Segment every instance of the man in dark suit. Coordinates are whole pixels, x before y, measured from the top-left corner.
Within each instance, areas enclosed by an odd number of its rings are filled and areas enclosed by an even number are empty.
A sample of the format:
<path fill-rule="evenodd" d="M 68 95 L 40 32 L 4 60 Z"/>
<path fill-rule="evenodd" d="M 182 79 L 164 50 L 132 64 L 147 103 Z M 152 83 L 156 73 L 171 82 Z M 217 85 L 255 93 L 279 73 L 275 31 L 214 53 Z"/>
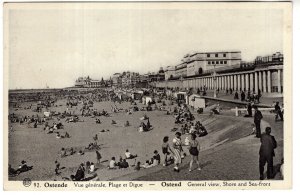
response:
<path fill-rule="evenodd" d="M 259 152 L 259 163 L 260 179 L 262 180 L 264 179 L 263 175 L 264 171 L 264 167 L 267 162 L 267 178 L 269 179 L 273 178 L 273 158 L 275 155 L 274 149 L 277 147 L 277 143 L 274 137 L 275 136 L 270 135 L 271 131 L 271 127 L 266 127 L 265 132 L 265 133 L 261 135 L 261 144 Z"/>
<path fill-rule="evenodd" d="M 259 138 L 261 137 L 261 120 L 263 117 L 261 112 L 259 111 L 257 106 L 253 106 L 253 107 L 255 110 L 254 117 L 254 121 L 256 128 L 256 137 Z"/>

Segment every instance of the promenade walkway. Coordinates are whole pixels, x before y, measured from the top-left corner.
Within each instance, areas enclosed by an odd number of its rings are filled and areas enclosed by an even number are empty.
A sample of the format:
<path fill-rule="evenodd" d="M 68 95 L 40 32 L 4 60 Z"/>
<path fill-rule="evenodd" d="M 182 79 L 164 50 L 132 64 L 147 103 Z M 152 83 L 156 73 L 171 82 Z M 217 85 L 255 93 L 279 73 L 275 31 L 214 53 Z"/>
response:
<path fill-rule="evenodd" d="M 254 137 L 254 135 L 248 135 L 240 139 L 231 142 L 225 143 L 211 149 L 200 152 L 200 162 L 202 166 L 202 171 L 196 171 L 196 165 L 194 165 L 195 170 L 191 172 L 188 171 L 190 156 L 184 159 L 180 168 L 182 170 L 178 173 L 173 171 L 173 166 L 164 167 L 160 166 L 145 170 L 142 170 L 133 174 L 127 175 L 120 178 L 116 178 L 115 180 L 137 180 L 144 181 L 151 180 L 155 181 L 174 180 L 259 180 L 259 168 L 258 163 L 259 155 L 258 155 L 260 144 L 260 140 Z M 282 179 L 282 176 L 277 171 L 279 170 L 281 161 L 283 157 L 283 122 L 274 122 L 274 115 L 264 115 L 264 121 L 261 123 L 263 132 L 266 126 L 272 126 L 272 135 L 274 135 L 278 143 L 278 147 L 275 151 L 276 155 L 274 159 L 274 165 L 277 173 L 274 179 Z M 241 118 L 241 120 L 246 120 L 253 121 L 253 118 Z"/>

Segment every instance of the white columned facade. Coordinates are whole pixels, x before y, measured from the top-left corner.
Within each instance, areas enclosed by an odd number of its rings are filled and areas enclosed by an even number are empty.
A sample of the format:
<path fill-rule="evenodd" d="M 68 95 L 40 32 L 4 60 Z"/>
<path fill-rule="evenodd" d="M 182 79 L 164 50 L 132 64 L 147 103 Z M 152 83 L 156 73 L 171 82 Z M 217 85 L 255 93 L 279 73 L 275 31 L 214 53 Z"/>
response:
<path fill-rule="evenodd" d="M 278 93 L 279 93 L 283 92 L 281 90 L 281 71 L 279 68 L 277 72 L 278 76 Z"/>
<path fill-rule="evenodd" d="M 259 92 L 258 91 L 258 72 L 256 72 L 254 73 L 255 77 L 255 82 L 254 80 L 255 84 L 255 93 Z"/>
<path fill-rule="evenodd" d="M 225 90 L 225 76 L 222 76 L 222 90 Z"/>
<path fill-rule="evenodd" d="M 230 78 L 230 87 L 233 91 L 233 75 L 231 75 Z"/>
<path fill-rule="evenodd" d="M 250 73 L 250 77 L 249 81 L 250 85 L 250 91 L 253 91 L 254 86 L 253 85 L 253 73 Z"/>
<path fill-rule="evenodd" d="M 249 74 L 246 74 L 245 77 L 245 85 L 246 91 L 248 91 L 250 87 L 249 86 Z"/>
<path fill-rule="evenodd" d="M 271 83 L 271 72 L 269 71 L 267 71 L 267 83 L 268 89 L 268 93 L 271 93 L 271 86 L 272 88 Z"/>
<path fill-rule="evenodd" d="M 233 75 L 233 90 L 235 91 L 237 87 L 237 75 Z"/>
<path fill-rule="evenodd" d="M 241 82 L 240 84 L 241 78 L 240 74 L 238 75 L 237 76 L 237 91 L 240 91 L 241 87 Z"/>
<path fill-rule="evenodd" d="M 263 86 L 263 92 L 267 92 L 266 87 L 266 72 L 264 71 L 262 72 Z"/>
<path fill-rule="evenodd" d="M 241 76 L 241 85 L 242 91 L 245 91 L 245 76 L 243 73 Z"/>
<path fill-rule="evenodd" d="M 258 87 L 260 90 L 261 92 L 262 90 L 262 73 L 260 70 L 258 73 Z"/>

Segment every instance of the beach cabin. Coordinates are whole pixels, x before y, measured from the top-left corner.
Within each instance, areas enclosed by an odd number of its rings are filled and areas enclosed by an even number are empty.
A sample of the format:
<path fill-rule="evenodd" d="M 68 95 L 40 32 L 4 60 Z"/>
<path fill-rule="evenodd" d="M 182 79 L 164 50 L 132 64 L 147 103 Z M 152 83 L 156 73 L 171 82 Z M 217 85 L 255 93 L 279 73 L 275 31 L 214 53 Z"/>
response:
<path fill-rule="evenodd" d="M 188 96 L 186 92 L 176 92 L 178 93 L 174 93 L 175 98 L 179 101 L 187 104 L 189 103 L 188 100 Z"/>
<path fill-rule="evenodd" d="M 143 95 L 143 91 L 135 91 L 137 92 L 133 92 L 131 96 L 133 98 L 131 99 L 138 100 L 142 99 Z"/>
<path fill-rule="evenodd" d="M 149 103 L 153 102 L 153 99 L 151 97 L 147 96 L 143 96 L 142 101 L 142 102 L 144 105 L 148 105 L 148 102 L 151 102 Z"/>
<path fill-rule="evenodd" d="M 205 107 L 205 99 L 200 97 L 200 96 L 196 94 L 191 94 L 193 95 L 189 96 L 188 100 L 189 98 L 189 100 L 188 104 L 196 109 L 200 108 L 204 109 Z"/>

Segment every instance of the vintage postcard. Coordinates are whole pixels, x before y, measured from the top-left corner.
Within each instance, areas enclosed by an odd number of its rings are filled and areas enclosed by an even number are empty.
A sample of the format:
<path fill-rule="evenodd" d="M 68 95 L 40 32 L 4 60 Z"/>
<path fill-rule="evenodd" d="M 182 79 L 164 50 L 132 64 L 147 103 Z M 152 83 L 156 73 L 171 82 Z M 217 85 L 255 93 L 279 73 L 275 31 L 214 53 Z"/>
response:
<path fill-rule="evenodd" d="M 292 2 L 284 2 L 113 2 L 85 3 L 4 3 L 4 190 L 183 190 L 238 189 L 290 189 L 292 185 L 292 104 L 291 100 L 292 88 Z"/>

